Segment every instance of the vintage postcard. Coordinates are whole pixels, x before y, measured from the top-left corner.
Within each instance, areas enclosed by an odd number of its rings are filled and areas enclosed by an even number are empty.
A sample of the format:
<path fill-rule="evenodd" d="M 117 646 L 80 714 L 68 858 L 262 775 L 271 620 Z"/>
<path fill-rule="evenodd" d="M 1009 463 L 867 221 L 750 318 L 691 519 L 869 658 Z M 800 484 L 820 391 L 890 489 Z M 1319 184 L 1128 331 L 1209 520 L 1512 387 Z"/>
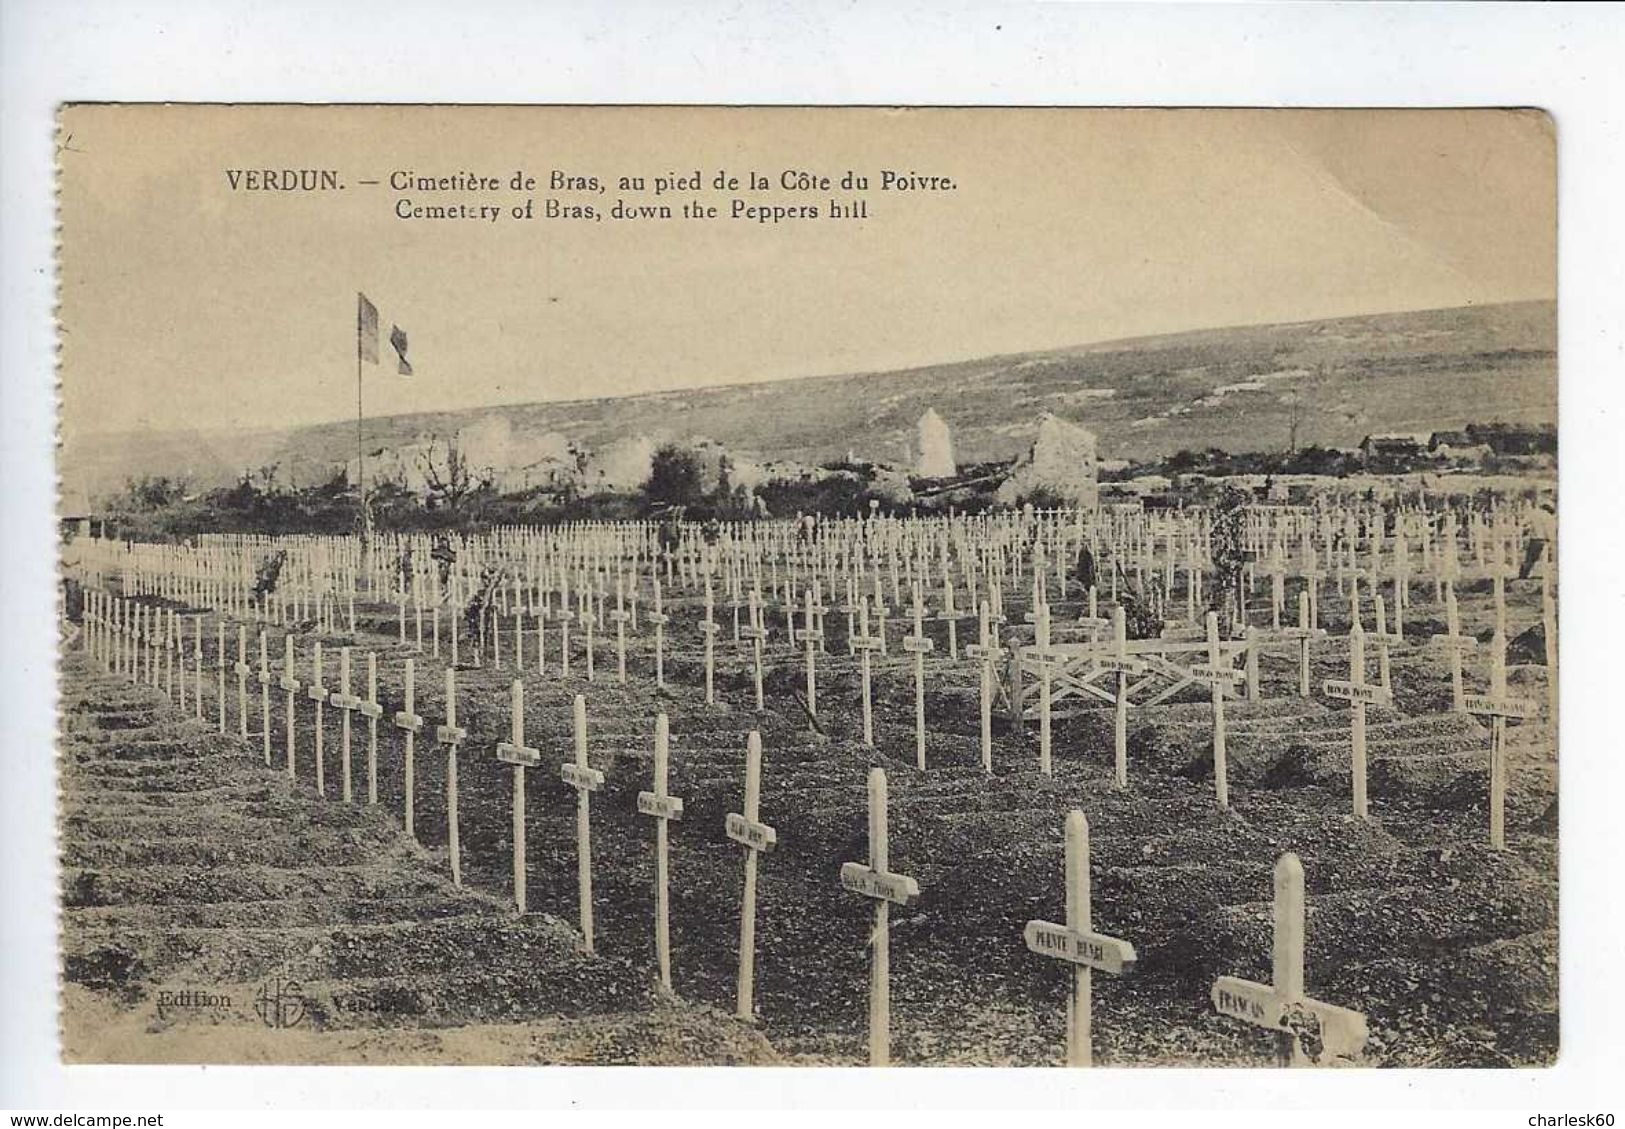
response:
<path fill-rule="evenodd" d="M 63 1056 L 73 1063 L 1541 1067 L 1558 1055 L 1556 154 L 1553 122 L 1539 110 L 1237 110 L 169 105 L 70 104 L 60 111 L 60 958 Z"/>

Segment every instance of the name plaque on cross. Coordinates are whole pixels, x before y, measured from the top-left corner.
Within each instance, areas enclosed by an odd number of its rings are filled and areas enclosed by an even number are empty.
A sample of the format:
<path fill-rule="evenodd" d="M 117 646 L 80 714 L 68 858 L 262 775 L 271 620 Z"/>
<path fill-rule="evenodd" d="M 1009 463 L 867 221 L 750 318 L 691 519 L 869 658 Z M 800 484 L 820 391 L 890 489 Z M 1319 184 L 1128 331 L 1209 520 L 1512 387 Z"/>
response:
<path fill-rule="evenodd" d="M 1031 952 L 1112 973 L 1120 974 L 1132 969 L 1137 959 L 1133 946 L 1128 942 L 1095 933 L 1070 929 L 1063 925 L 1037 920 L 1027 922 L 1024 934 L 1026 945 Z"/>
<path fill-rule="evenodd" d="M 1391 693 L 1376 685 L 1359 684 L 1340 680 L 1326 680 L 1323 684 L 1323 693 L 1330 698 L 1366 704 L 1386 704 L 1392 700 Z"/>
<path fill-rule="evenodd" d="M 666 795 L 659 795 L 651 791 L 641 791 L 637 798 L 637 810 L 641 814 L 658 818 L 681 820 L 683 813 L 683 800 L 677 797 Z"/>
<path fill-rule="evenodd" d="M 1208 663 L 1200 663 L 1191 665 L 1190 672 L 1195 679 L 1210 683 L 1217 682 L 1235 682 L 1242 681 L 1245 677 L 1245 673 L 1226 666 L 1218 666 Z"/>
<path fill-rule="evenodd" d="M 1098 658 L 1097 663 L 1100 670 L 1110 673 L 1129 674 L 1136 674 L 1143 673 L 1146 669 L 1145 663 L 1141 660 L 1112 656 Z"/>
<path fill-rule="evenodd" d="M 467 729 L 462 727 L 442 724 L 435 727 L 434 734 L 435 739 L 439 744 L 454 745 L 462 743 L 467 737 Z"/>
<path fill-rule="evenodd" d="M 874 869 L 862 863 L 849 862 L 843 864 L 840 873 L 841 884 L 846 890 L 879 900 L 904 905 L 921 895 L 917 880 L 909 876 Z"/>
<path fill-rule="evenodd" d="M 903 639 L 902 644 L 905 653 L 929 654 L 934 651 L 934 640 L 927 638 L 910 636 Z"/>
<path fill-rule="evenodd" d="M 500 742 L 496 747 L 496 756 L 499 761 L 517 766 L 532 767 L 539 765 L 541 754 L 538 748 L 518 745 L 508 742 Z"/>
<path fill-rule="evenodd" d="M 1287 1000 L 1274 986 L 1223 975 L 1214 982 L 1211 995 L 1214 1008 L 1224 1015 L 1295 1036 L 1302 1045 L 1321 1046 L 1317 1059 L 1351 1057 L 1359 1052 L 1368 1037 L 1367 1020 L 1361 1013 L 1309 998 Z"/>
<path fill-rule="evenodd" d="M 572 762 L 564 762 L 560 769 L 560 777 L 563 782 L 575 788 L 587 791 L 595 791 L 601 789 L 605 780 L 604 773 L 600 770 L 585 767 Z"/>
<path fill-rule="evenodd" d="M 1530 701 L 1498 698 L 1488 695 L 1469 695 L 1464 696 L 1463 701 L 1466 712 L 1480 715 L 1504 717 L 1519 720 L 1527 720 L 1535 715 L 1537 711 L 1535 704 Z"/>
<path fill-rule="evenodd" d="M 725 833 L 730 840 L 758 851 L 770 851 L 776 844 L 776 830 L 770 826 L 749 820 L 741 813 L 727 813 L 725 817 Z"/>

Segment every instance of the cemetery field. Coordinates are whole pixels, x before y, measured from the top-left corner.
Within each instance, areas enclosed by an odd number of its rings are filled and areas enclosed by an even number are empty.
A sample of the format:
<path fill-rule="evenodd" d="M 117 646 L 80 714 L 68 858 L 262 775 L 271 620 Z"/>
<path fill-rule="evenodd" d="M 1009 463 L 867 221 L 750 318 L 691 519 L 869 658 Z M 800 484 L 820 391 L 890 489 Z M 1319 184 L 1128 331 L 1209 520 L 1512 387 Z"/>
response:
<path fill-rule="evenodd" d="M 330 1040 L 328 1054 L 363 1060 L 368 1039 L 397 1039 L 431 1059 L 481 1061 L 477 1030 L 491 1031 L 490 1061 L 766 1062 L 859 1064 L 867 1060 L 872 902 L 842 887 L 841 864 L 868 858 L 869 769 L 889 777 L 889 871 L 917 880 L 920 898 L 889 910 L 891 1061 L 908 1065 L 1050 1065 L 1065 1058 L 1069 966 L 1029 952 L 1022 935 L 1029 919 L 1064 920 L 1062 822 L 1075 807 L 1089 817 L 1094 930 L 1131 943 L 1138 959 L 1127 974 L 1093 976 L 1093 1047 L 1097 1065 L 1269 1065 L 1272 1037 L 1214 1011 L 1209 988 L 1221 974 L 1270 981 L 1272 869 L 1283 851 L 1302 859 L 1307 891 L 1306 991 L 1317 1000 L 1364 1012 L 1369 1029 L 1362 1065 L 1538 1066 L 1557 1054 L 1556 734 L 1544 717 L 1507 726 L 1506 850 L 1491 850 L 1487 834 L 1489 720 L 1456 711 L 1445 654 L 1429 640 L 1449 625 L 1422 585 L 1389 654 L 1394 700 L 1366 711 L 1369 819 L 1351 812 L 1350 707 L 1317 689 L 1349 674 L 1348 649 L 1335 637 L 1313 648 L 1311 697 L 1301 697 L 1295 652 L 1263 652 L 1257 698 L 1226 702 L 1228 809 L 1215 803 L 1212 702 L 1201 685 L 1129 712 L 1126 787 L 1114 786 L 1112 707 L 1073 697 L 1053 711 L 1050 775 L 1040 772 L 1038 725 L 994 717 L 991 774 L 981 760 L 978 663 L 950 656 L 944 623 L 925 623 L 926 768 L 916 766 L 914 657 L 899 645 L 911 626 L 896 617 L 887 654 L 871 653 L 873 747 L 863 741 L 860 657 L 849 653 L 846 617 L 832 610 L 816 660 L 816 719 L 807 708 L 804 647 L 787 638 L 783 615 L 764 617 L 763 709 L 756 709 L 753 650 L 718 607 L 714 704 L 705 700 L 698 597 L 668 596 L 660 687 L 650 626 L 628 630 L 623 683 L 613 624 L 595 635 L 591 680 L 579 631 L 563 675 L 557 626 L 529 627 L 517 660 L 505 623 L 480 650 L 467 634 L 456 672 L 456 876 L 450 842 L 448 752 L 431 734 L 447 717 L 448 647 L 403 643 L 395 605 L 359 603 L 353 633 L 294 623 L 297 679 L 309 683 L 316 638 L 326 647 L 325 689 L 336 690 L 339 649 L 376 656 L 376 805 L 368 804 L 367 723 L 353 716 L 346 800 L 342 710 L 324 709 L 319 782 L 313 701 L 298 691 L 290 781 L 281 625 L 269 624 L 270 746 L 265 748 L 260 684 L 248 676 L 243 714 L 234 675 L 208 666 L 185 708 L 73 656 L 67 664 L 63 756 L 64 969 L 69 1003 L 117 1021 L 197 1026 L 200 1016 L 155 1021 L 155 992 L 179 984 L 251 995 L 272 975 L 298 981 L 305 1017 L 294 1032 L 217 1018 L 277 1058 L 277 1039 Z M 757 858 L 753 1023 L 734 1019 L 746 850 L 724 832 L 727 815 L 743 811 L 747 736 L 762 738 L 760 816 L 778 842 Z M 655 716 L 669 719 L 669 793 L 683 802 L 669 829 L 670 991 L 660 986 L 655 935 L 656 819 L 639 813 L 639 794 L 655 788 Z M 1539 586 L 1507 582 L 1508 695 L 1545 698 Z M 586 700 L 587 764 L 604 775 L 589 804 L 594 952 L 585 953 L 579 909 L 578 792 L 558 775 L 573 753 L 575 695 Z M 524 682 L 524 742 L 541 754 L 523 780 L 527 913 L 514 912 L 514 767 L 496 756 L 511 734 L 515 673 Z M 1458 584 L 1460 633 L 1488 643 L 1495 624 L 1490 582 Z M 406 835 L 406 742 L 390 719 L 403 707 L 406 658 L 414 659 L 413 707 L 425 720 L 412 754 L 412 830 Z M 1322 623 L 1346 624 L 1349 601 L 1328 584 L 1319 598 Z M 1076 591 L 1049 596 L 1057 622 L 1085 610 Z M 228 640 L 243 623 L 252 660 L 262 624 L 229 619 Z M 200 621 L 212 657 L 216 614 L 182 605 Z M 1468 658 L 1468 692 L 1487 684 L 1481 658 Z"/>

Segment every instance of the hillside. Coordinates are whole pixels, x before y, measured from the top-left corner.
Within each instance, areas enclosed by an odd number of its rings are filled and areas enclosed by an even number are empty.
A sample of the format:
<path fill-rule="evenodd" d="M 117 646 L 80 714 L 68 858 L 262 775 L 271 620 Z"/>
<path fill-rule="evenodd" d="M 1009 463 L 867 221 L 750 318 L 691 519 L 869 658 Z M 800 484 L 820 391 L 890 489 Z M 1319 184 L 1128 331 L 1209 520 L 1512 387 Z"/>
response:
<path fill-rule="evenodd" d="M 1370 432 L 1434 430 L 1476 421 L 1557 422 L 1556 304 L 1528 302 L 1282 324 L 1204 330 L 878 373 L 857 373 L 593 400 L 515 405 L 368 420 L 372 445 L 394 445 L 428 432 L 445 434 L 492 414 L 505 415 L 519 432 L 556 431 L 595 448 L 623 436 L 709 437 L 750 458 L 819 462 L 847 454 L 902 462 L 912 449 L 914 422 L 930 406 L 947 419 L 961 463 L 1013 456 L 1030 440 L 1037 416 L 1050 410 L 1097 431 L 1106 458 L 1144 458 L 1188 448 L 1218 447 L 1236 451 L 1286 448 L 1297 401 L 1297 442 L 1348 447 Z M 224 482 L 247 467 L 279 462 L 302 483 L 323 476 L 354 454 L 353 420 L 281 431 L 98 436 L 95 450 L 64 452 L 64 497 L 115 490 L 129 474 L 186 474 L 198 487 Z"/>

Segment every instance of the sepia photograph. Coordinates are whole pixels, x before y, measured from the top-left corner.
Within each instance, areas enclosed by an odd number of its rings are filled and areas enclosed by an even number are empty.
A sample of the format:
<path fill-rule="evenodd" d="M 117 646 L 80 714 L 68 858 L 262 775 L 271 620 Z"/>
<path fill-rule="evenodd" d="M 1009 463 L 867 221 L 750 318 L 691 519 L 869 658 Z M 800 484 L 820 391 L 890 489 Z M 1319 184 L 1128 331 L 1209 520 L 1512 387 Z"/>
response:
<path fill-rule="evenodd" d="M 1557 138 L 1542 109 L 1243 109 L 157 104 L 74 102 L 57 114 L 59 1053 L 74 1064 L 920 1067 L 1546 1068 L 1559 1057 Z"/>

